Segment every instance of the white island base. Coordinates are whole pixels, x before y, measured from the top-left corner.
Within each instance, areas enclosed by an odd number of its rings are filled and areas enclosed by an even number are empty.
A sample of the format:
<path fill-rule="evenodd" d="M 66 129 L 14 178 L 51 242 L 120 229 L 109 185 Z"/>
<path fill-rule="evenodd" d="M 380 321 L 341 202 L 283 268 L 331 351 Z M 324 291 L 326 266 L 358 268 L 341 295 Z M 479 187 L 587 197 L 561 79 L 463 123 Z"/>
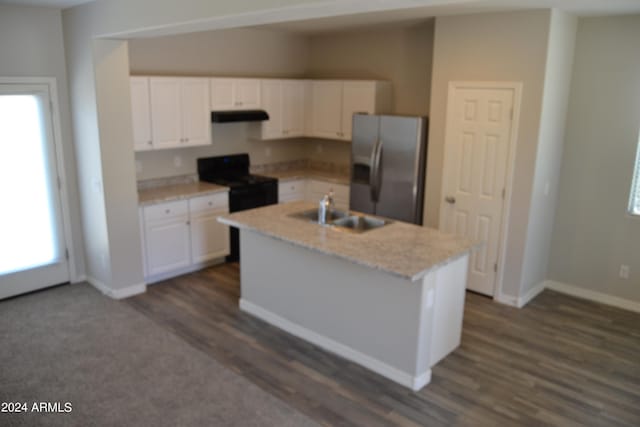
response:
<path fill-rule="evenodd" d="M 417 391 L 430 382 L 432 366 L 460 345 L 467 273 L 468 254 L 463 255 L 440 267 L 436 267 L 420 279 L 413 281 L 388 273 L 257 233 L 249 229 L 241 229 L 241 290 L 240 309 L 298 337 L 365 367 L 391 380 Z"/>

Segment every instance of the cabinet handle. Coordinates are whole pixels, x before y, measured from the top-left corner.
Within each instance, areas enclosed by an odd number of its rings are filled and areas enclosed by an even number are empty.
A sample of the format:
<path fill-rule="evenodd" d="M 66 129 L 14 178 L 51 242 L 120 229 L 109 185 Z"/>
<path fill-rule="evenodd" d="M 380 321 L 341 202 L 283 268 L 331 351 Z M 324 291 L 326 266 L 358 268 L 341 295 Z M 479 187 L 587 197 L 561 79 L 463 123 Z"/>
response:
<path fill-rule="evenodd" d="M 190 225 L 190 221 L 188 221 L 190 220 L 186 221 L 186 225 Z"/>

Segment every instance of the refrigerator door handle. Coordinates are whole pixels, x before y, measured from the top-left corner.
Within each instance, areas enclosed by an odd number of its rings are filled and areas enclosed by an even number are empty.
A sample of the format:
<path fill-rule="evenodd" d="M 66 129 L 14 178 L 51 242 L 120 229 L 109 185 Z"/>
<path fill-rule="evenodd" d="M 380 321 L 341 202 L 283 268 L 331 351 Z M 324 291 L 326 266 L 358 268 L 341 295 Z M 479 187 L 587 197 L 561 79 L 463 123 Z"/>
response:
<path fill-rule="evenodd" d="M 370 156 L 369 167 L 369 182 L 370 196 L 371 200 L 375 202 L 375 191 L 374 191 L 376 179 L 375 162 L 377 150 L 378 145 L 379 141 L 377 138 L 373 145 Z"/>
<path fill-rule="evenodd" d="M 378 139 L 376 143 L 372 152 L 371 161 L 370 187 L 371 191 L 371 198 L 374 203 L 378 203 L 381 183 L 381 176 L 380 165 L 382 154 L 382 148 L 383 144 L 382 140 Z"/>

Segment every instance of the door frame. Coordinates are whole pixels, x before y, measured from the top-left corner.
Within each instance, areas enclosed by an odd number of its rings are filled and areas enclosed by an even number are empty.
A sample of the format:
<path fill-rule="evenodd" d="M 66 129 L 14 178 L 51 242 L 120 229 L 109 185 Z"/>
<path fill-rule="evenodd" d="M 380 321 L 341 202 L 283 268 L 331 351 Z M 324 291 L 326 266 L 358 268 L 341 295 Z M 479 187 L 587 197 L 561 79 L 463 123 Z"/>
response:
<path fill-rule="evenodd" d="M 498 255 L 496 276 L 493 293 L 493 300 L 501 302 L 505 301 L 502 291 L 505 267 L 504 262 L 508 236 L 508 231 L 510 220 L 510 212 L 517 145 L 521 107 L 522 91 L 523 82 L 511 81 L 450 81 L 448 85 L 447 102 L 443 150 L 442 182 L 440 198 L 439 229 L 444 224 L 442 216 L 442 197 L 446 193 L 448 178 L 445 169 L 447 162 L 447 143 L 453 119 L 454 107 L 453 103 L 455 91 L 462 88 L 477 89 L 512 89 L 514 94 L 512 124 L 508 144 L 507 163 L 505 181 L 505 196 L 503 200 L 502 215 L 498 240 Z"/>
<path fill-rule="evenodd" d="M 79 282 L 85 280 L 84 275 L 77 273 L 77 266 L 76 249 L 74 245 L 73 237 L 71 229 L 71 220 L 68 181 L 64 158 L 64 148 L 62 144 L 62 136 L 60 114 L 60 108 L 57 86 L 57 81 L 55 77 L 6 77 L 0 76 L 0 84 L 29 85 L 42 85 L 47 87 L 51 104 L 50 111 L 52 128 L 53 146 L 55 154 L 55 161 L 59 183 L 59 190 L 62 226 L 62 230 L 68 255 L 69 281 L 73 283 Z"/>

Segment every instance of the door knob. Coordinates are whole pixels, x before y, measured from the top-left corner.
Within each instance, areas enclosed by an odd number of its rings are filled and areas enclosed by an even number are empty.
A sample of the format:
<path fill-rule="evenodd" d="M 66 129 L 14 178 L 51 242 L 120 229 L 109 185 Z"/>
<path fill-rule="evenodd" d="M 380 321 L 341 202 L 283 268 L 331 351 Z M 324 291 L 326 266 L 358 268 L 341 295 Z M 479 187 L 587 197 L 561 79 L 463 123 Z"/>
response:
<path fill-rule="evenodd" d="M 456 201 L 455 197 L 451 196 L 447 196 L 446 198 L 445 196 L 445 201 L 450 204 L 455 204 L 456 202 Z"/>

